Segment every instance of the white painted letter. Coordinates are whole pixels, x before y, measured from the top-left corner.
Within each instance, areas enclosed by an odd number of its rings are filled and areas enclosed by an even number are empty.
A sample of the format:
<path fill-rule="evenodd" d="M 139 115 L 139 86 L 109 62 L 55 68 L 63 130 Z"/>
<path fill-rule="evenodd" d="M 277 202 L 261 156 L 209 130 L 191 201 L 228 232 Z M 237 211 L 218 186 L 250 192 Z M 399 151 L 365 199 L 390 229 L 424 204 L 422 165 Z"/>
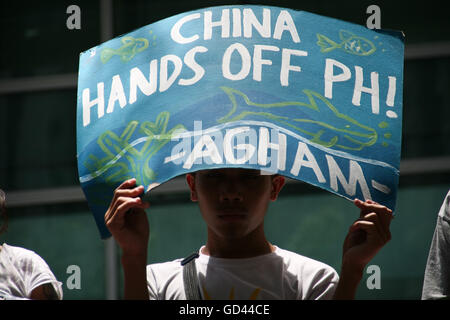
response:
<path fill-rule="evenodd" d="M 90 88 L 85 88 L 82 93 L 83 115 L 83 127 L 87 126 L 90 122 L 90 108 L 97 104 L 98 118 L 101 118 L 104 114 L 104 83 L 100 81 L 97 85 L 97 98 L 90 101 Z"/>
<path fill-rule="evenodd" d="M 290 59 L 291 55 L 302 56 L 307 56 L 308 54 L 306 51 L 289 49 L 283 48 L 282 53 L 282 59 L 280 77 L 280 81 L 282 86 L 288 86 L 289 84 L 289 71 L 293 71 L 300 72 L 301 68 L 298 66 L 294 66 L 290 64 Z"/>
<path fill-rule="evenodd" d="M 126 107 L 124 106 L 128 103 L 127 102 L 126 98 L 121 79 L 119 75 L 115 75 L 112 79 L 112 82 L 108 105 L 106 112 L 111 114 L 114 110 L 114 106 L 116 101 L 118 100 L 121 108 Z"/>
<path fill-rule="evenodd" d="M 215 27 L 221 27 L 221 37 L 224 38 L 228 38 L 230 34 L 230 26 L 229 9 L 223 9 L 222 11 L 222 15 L 221 20 L 216 22 L 212 22 L 212 12 L 210 11 L 205 11 L 204 14 L 204 40 L 210 40 L 212 37 L 212 28 Z"/>
<path fill-rule="evenodd" d="M 391 107 L 395 106 L 394 105 L 395 98 L 396 92 L 396 77 L 392 76 L 388 76 L 389 82 L 388 92 L 386 100 L 386 104 Z"/>
<path fill-rule="evenodd" d="M 170 88 L 170 87 L 174 82 L 179 75 L 181 71 L 182 67 L 182 62 L 180 58 L 178 56 L 169 54 L 169 55 L 164 56 L 161 58 L 160 73 L 160 87 L 158 91 L 163 92 Z M 169 78 L 168 76 L 168 62 L 171 61 L 175 68 Z"/>
<path fill-rule="evenodd" d="M 379 114 L 379 91 L 378 72 L 371 72 L 371 88 L 367 87 L 363 87 L 363 71 L 361 67 L 355 65 L 355 84 L 352 102 L 354 106 L 360 106 L 361 92 L 365 92 L 371 94 L 372 114 Z"/>
<path fill-rule="evenodd" d="M 298 141 L 298 147 L 293 166 L 290 172 L 294 175 L 298 176 L 301 168 L 303 166 L 311 168 L 314 172 L 318 181 L 321 183 L 327 182 L 326 181 L 322 173 L 314 156 L 311 152 L 307 145 L 303 142 Z M 306 155 L 306 161 L 304 159 Z"/>
<path fill-rule="evenodd" d="M 241 80 L 247 77 L 250 71 L 251 65 L 251 58 L 250 54 L 245 46 L 239 43 L 234 43 L 226 49 L 223 57 L 222 66 L 222 72 L 224 77 L 230 80 Z M 231 60 L 231 56 L 234 50 L 237 50 L 241 57 L 241 61 L 242 65 L 241 70 L 236 74 L 232 74 L 230 68 Z"/>
<path fill-rule="evenodd" d="M 262 24 L 258 21 L 253 12 L 252 9 L 247 8 L 243 10 L 243 22 L 244 38 L 252 38 L 252 32 L 253 26 L 257 30 L 261 37 L 266 38 L 270 38 L 271 34 L 270 15 L 270 10 L 266 8 L 263 9 L 263 22 Z"/>
<path fill-rule="evenodd" d="M 351 72 L 349 68 L 343 64 L 333 59 L 326 59 L 326 63 L 324 75 L 325 83 L 325 97 L 332 99 L 333 82 L 340 82 L 347 81 L 351 76 Z M 334 72 L 334 65 L 342 69 L 342 73 L 335 75 Z"/>
<path fill-rule="evenodd" d="M 273 139 L 276 134 L 277 136 L 278 144 L 276 143 L 270 142 L 269 131 L 266 127 L 261 127 L 259 131 L 258 156 L 258 164 L 263 166 L 267 165 L 268 161 L 268 148 L 272 149 L 271 154 L 271 167 L 272 171 L 285 170 L 286 156 L 286 135 L 279 132 L 273 129 L 271 131 Z"/>
<path fill-rule="evenodd" d="M 248 127 L 240 127 L 227 130 L 224 139 L 224 155 L 227 163 L 234 164 L 243 164 L 250 160 L 255 152 L 256 148 L 255 146 L 257 142 L 256 134 L 253 129 L 251 129 Z M 237 144 L 233 149 L 233 138 L 237 135 L 244 133 L 249 133 L 250 140 L 253 140 L 253 144 L 252 142 L 244 144 Z M 244 151 L 244 156 L 237 158 L 234 157 L 234 149 Z M 239 138 L 242 136 L 238 136 Z"/>
<path fill-rule="evenodd" d="M 272 65 L 272 60 L 262 59 L 262 50 L 274 51 L 275 52 L 279 51 L 279 48 L 275 46 L 263 45 L 255 45 L 254 53 L 253 58 L 253 79 L 256 81 L 261 81 L 262 77 L 262 66 L 263 64 L 268 65 Z"/>
<path fill-rule="evenodd" d="M 156 91 L 157 83 L 157 60 L 155 59 L 151 61 L 149 69 L 149 74 L 148 81 L 139 68 L 136 67 L 130 70 L 130 90 L 129 103 L 132 104 L 137 101 L 137 88 L 139 88 L 141 92 L 148 96 L 152 94 Z"/>
<path fill-rule="evenodd" d="M 183 166 L 184 169 L 190 169 L 194 163 L 198 159 L 202 159 L 208 161 L 208 160 L 204 158 L 210 158 L 214 164 L 218 164 L 222 163 L 222 158 L 218 150 L 216 145 L 212 139 L 209 135 L 202 135 L 199 140 L 195 145 L 191 154 L 187 158 L 185 163 Z M 203 151 L 204 146 L 207 148 Z"/>
<path fill-rule="evenodd" d="M 188 51 L 185 56 L 184 59 L 185 64 L 195 72 L 194 76 L 190 79 L 180 79 L 178 83 L 178 84 L 187 86 L 188 85 L 192 85 L 194 84 L 202 78 L 205 73 L 205 71 L 203 67 L 198 64 L 195 60 L 195 55 L 198 51 L 203 53 L 208 51 L 209 50 L 205 47 L 201 46 L 197 46 Z"/>
<path fill-rule="evenodd" d="M 171 38 L 176 42 L 180 44 L 186 44 L 197 40 L 199 37 L 197 34 L 192 36 L 188 38 L 183 37 L 180 33 L 180 29 L 183 24 L 187 22 L 195 19 L 199 19 L 201 17 L 200 13 L 195 13 L 184 17 L 178 21 L 174 24 L 171 30 Z"/>
<path fill-rule="evenodd" d="M 234 8 L 232 9 L 233 23 L 233 31 L 232 36 L 235 37 L 240 37 L 242 36 L 241 19 L 241 13 L 240 9 Z"/>
<path fill-rule="evenodd" d="M 283 32 L 286 30 L 290 32 L 292 39 L 294 43 L 299 43 L 300 39 L 296 28 L 293 20 L 291 16 L 288 11 L 284 10 L 282 10 L 279 15 L 277 19 L 274 31 L 273 38 L 276 39 L 280 40 Z"/>
<path fill-rule="evenodd" d="M 330 187 L 336 192 L 338 192 L 338 185 L 337 180 L 339 180 L 346 193 L 349 197 L 353 197 L 356 193 L 356 186 L 358 181 L 364 198 L 364 200 L 371 199 L 371 195 L 365 178 L 362 170 L 359 164 L 355 160 L 350 160 L 349 167 L 349 183 L 345 178 L 341 170 L 334 159 L 331 155 L 325 155 L 327 160 L 329 170 L 330 180 Z"/>

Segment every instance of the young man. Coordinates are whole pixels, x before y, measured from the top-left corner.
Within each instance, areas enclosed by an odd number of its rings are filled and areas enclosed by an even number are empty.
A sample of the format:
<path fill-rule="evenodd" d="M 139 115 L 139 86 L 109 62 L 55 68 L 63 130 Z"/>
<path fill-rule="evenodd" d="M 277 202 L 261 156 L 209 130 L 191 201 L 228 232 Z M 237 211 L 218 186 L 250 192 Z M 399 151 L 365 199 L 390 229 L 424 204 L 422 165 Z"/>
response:
<path fill-rule="evenodd" d="M 392 218 L 391 210 L 374 202 L 355 200 L 355 204 L 360 210 L 360 217 L 352 225 L 344 242 L 343 258 L 340 279 L 331 267 L 319 262 L 277 247 L 266 239 L 264 231 L 264 219 L 269 203 L 275 201 L 285 182 L 285 177 L 278 175 L 262 175 L 256 170 L 227 168 L 201 171 L 186 175 L 192 201 L 198 202 L 202 216 L 207 225 L 207 242 L 199 251 L 200 256 L 195 262 L 197 273 L 197 282 L 202 299 L 353 299 L 365 266 L 390 239 L 389 225 Z M 129 299 L 186 299 L 183 281 L 183 267 L 180 260 L 146 266 L 149 228 L 145 210 L 150 206 L 139 197 L 144 191 L 143 187 L 135 185 L 136 181 L 132 179 L 123 183 L 116 189 L 110 206 L 105 215 L 106 225 L 122 250 L 122 263 L 124 270 L 124 298 Z"/>

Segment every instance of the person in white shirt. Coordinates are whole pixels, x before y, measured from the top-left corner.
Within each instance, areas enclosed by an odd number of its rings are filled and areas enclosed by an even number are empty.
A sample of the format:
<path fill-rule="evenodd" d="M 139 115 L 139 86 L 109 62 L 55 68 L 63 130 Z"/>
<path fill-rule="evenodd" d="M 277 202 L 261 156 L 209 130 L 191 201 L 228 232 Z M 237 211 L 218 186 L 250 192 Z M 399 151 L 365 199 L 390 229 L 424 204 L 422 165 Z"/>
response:
<path fill-rule="evenodd" d="M 425 269 L 421 300 L 437 300 L 439 299 L 450 300 L 450 190 L 449 190 L 443 202 L 439 211 L 428 255 L 427 262 Z"/>
<path fill-rule="evenodd" d="M 198 272 L 198 280 L 201 298 L 205 300 L 295 300 L 332 299 L 338 280 L 338 276 L 334 269 L 323 263 L 274 246 L 272 252 L 248 258 L 240 258 L 236 259 L 220 258 L 204 254 L 205 246 L 199 249 L 199 258 L 195 261 Z M 150 299 L 161 300 L 183 300 L 187 298 L 183 286 L 182 258 L 169 262 L 147 265 L 147 278 L 149 295 Z"/>
<path fill-rule="evenodd" d="M 61 300 L 63 296 L 62 287 L 62 283 L 58 281 L 45 261 L 39 255 L 32 251 L 24 248 L 8 245 L 4 243 L 0 247 L 0 299 L 9 300 L 23 300 L 27 299 L 40 300 Z"/>
<path fill-rule="evenodd" d="M 27 249 L 3 243 L 0 247 L 0 300 L 62 300 L 63 296 L 62 285 L 56 278 L 46 262 L 36 253 Z M 3 219 L 3 223 L 0 229 L 0 233 L 6 231 L 7 225 L 7 219 L 5 206 L 6 198 L 4 192 L 0 189 L 0 215 Z"/>
<path fill-rule="evenodd" d="M 259 170 L 225 168 L 223 169 L 203 170 L 185 175 L 191 194 L 191 200 L 197 202 L 207 227 L 207 239 L 205 245 L 200 248 L 198 258 L 182 264 L 180 259 L 174 261 L 146 266 L 149 228 L 145 210 L 150 206 L 139 197 L 144 191 L 143 186 L 136 186 L 136 179 L 127 180 L 116 189 L 109 208 L 105 214 L 105 223 L 122 250 L 121 260 L 124 272 L 124 299 L 191 299 L 186 294 L 195 290 L 188 290 L 185 279 L 190 277 L 183 275 L 186 265 L 195 265 L 193 287 L 198 289 L 198 299 L 353 299 L 365 266 L 391 238 L 389 227 L 393 212 L 386 207 L 369 200 L 365 202 L 355 199 L 354 203 L 360 210 L 360 217 L 352 225 L 344 242 L 341 274 L 340 279 L 334 269 L 323 263 L 277 247 L 266 239 L 264 231 L 264 218 L 270 201 L 275 201 L 285 182 L 285 178 L 280 175 L 261 175 Z"/>

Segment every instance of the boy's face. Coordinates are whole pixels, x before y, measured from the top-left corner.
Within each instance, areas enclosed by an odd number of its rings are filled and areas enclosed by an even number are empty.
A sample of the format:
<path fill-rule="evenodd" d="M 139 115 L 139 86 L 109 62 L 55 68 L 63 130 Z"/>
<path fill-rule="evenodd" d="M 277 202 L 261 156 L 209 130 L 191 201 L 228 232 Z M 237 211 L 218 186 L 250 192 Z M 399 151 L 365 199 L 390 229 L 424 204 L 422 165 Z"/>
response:
<path fill-rule="evenodd" d="M 187 181 L 191 191 L 191 200 L 199 203 L 200 210 L 204 219 L 208 226 L 208 230 L 213 232 L 217 236 L 224 238 L 242 238 L 258 230 L 263 232 L 263 221 L 270 201 L 275 201 L 284 183 L 284 177 L 280 176 L 261 175 L 259 170 L 255 170 L 235 168 L 204 170 L 196 172 L 195 175 L 187 174 Z"/>

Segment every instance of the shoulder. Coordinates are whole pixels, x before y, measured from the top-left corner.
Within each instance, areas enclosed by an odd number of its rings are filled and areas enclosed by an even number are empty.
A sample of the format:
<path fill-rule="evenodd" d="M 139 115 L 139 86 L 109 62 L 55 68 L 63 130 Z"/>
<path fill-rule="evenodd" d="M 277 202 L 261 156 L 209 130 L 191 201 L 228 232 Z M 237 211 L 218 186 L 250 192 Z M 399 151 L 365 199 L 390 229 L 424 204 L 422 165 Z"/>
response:
<path fill-rule="evenodd" d="M 182 259 L 177 259 L 171 261 L 159 263 L 155 263 L 147 265 L 146 269 L 147 277 L 148 284 L 155 283 L 153 284 L 166 282 L 174 279 L 178 275 L 182 273 L 182 268 L 181 263 Z"/>
<path fill-rule="evenodd" d="M 438 215 L 448 222 L 450 222 L 450 190 L 449 190 L 442 204 Z"/>
<path fill-rule="evenodd" d="M 6 244 L 2 244 L 2 259 L 9 259 L 9 261 L 14 268 L 14 270 L 9 270 L 20 276 L 21 281 L 25 284 L 23 295 L 27 297 L 31 296 L 34 290 L 42 286 L 42 290 L 46 289 L 46 292 L 50 292 L 48 288 L 51 284 L 55 290 L 54 294 L 55 298 L 62 299 L 62 292 L 61 283 L 58 282 L 50 268 L 44 259 L 34 251 L 20 247 Z"/>
<path fill-rule="evenodd" d="M 336 281 L 338 280 L 338 275 L 334 268 L 325 263 L 299 254 L 288 250 L 282 249 L 277 247 L 275 253 L 282 257 L 285 263 L 288 270 L 297 274 L 300 273 L 303 279 L 308 278 L 327 277 Z"/>
<path fill-rule="evenodd" d="M 156 263 L 154 263 L 147 265 L 147 272 L 151 271 L 155 272 L 166 271 L 170 271 L 168 272 L 175 271 L 176 271 L 182 268 L 181 263 L 182 259 L 180 258 L 181 259 L 176 259 L 171 261 Z"/>
<path fill-rule="evenodd" d="M 147 265 L 146 271 L 147 279 L 147 286 L 149 293 L 149 298 L 152 300 L 172 300 L 185 299 L 184 292 L 182 273 L 183 268 L 181 264 L 182 259 L 176 259 L 176 260 L 160 263 L 155 263 Z"/>
<path fill-rule="evenodd" d="M 298 299 L 304 300 L 317 299 L 331 299 L 339 281 L 339 277 L 334 268 L 322 262 L 299 254 L 294 252 L 278 248 L 276 253 L 283 257 L 286 274 L 288 274 L 295 279 L 295 285 L 298 289 Z"/>
<path fill-rule="evenodd" d="M 316 268 L 322 268 L 334 270 L 332 267 L 322 262 L 308 257 L 297 253 L 295 252 L 284 249 L 277 247 L 276 248 L 275 253 L 282 257 L 285 261 L 288 261 L 305 267 Z"/>
<path fill-rule="evenodd" d="M 19 263 L 45 263 L 45 262 L 38 254 L 31 250 L 16 246 L 9 245 L 5 243 L 5 244 L 2 245 L 2 251 L 3 251 L 10 257 L 14 259 L 13 263 L 14 262 Z"/>
<path fill-rule="evenodd" d="M 13 254 L 22 256 L 27 256 L 31 255 L 32 256 L 37 254 L 34 251 L 20 247 L 11 245 L 4 243 L 2 246 L 3 250 L 5 250 L 10 253 L 15 253 Z"/>

